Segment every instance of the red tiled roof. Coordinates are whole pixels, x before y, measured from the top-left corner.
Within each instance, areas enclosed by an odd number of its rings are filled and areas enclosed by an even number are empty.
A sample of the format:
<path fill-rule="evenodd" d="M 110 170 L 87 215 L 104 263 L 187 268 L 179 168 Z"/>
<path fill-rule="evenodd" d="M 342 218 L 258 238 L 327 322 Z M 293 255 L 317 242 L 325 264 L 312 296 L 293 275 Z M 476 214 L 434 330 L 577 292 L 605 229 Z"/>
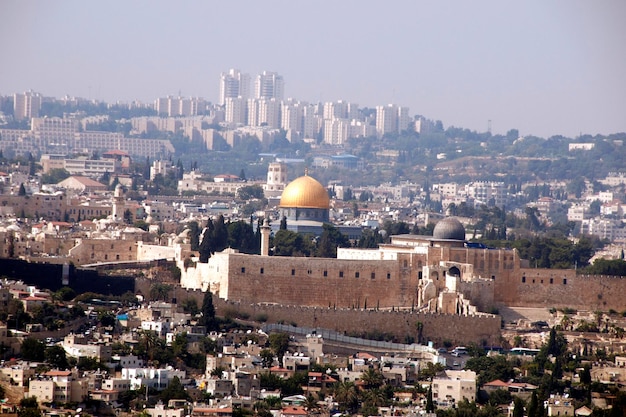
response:
<path fill-rule="evenodd" d="M 305 408 L 300 406 L 288 406 L 282 408 L 282 414 L 285 415 L 304 415 L 304 416 L 308 415 L 308 414 Z"/>
<path fill-rule="evenodd" d="M 490 382 L 484 384 L 484 386 L 495 386 L 504 387 L 508 387 L 509 384 L 498 379 L 497 379 Z"/>
<path fill-rule="evenodd" d="M 71 375 L 71 371 L 65 371 L 55 370 L 51 370 L 44 374 L 44 375 L 49 376 L 67 376 Z"/>

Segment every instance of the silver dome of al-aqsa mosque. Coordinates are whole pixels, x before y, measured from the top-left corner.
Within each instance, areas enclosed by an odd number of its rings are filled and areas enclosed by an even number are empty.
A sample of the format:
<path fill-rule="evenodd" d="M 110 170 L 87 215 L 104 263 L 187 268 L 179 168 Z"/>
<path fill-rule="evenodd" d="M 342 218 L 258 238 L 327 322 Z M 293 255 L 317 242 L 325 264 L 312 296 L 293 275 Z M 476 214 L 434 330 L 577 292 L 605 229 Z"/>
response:
<path fill-rule="evenodd" d="M 456 240 L 465 241 L 465 229 L 461 222 L 455 218 L 451 217 L 443 219 L 436 224 L 433 231 L 433 238 L 438 239 L 452 240 Z"/>

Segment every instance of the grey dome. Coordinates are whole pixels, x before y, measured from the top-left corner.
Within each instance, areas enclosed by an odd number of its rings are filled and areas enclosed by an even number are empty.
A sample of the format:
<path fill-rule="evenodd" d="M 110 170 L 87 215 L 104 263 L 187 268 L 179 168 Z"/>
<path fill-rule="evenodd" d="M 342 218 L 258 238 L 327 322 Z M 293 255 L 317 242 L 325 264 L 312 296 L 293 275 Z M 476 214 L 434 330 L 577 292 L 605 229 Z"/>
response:
<path fill-rule="evenodd" d="M 437 223 L 433 231 L 433 237 L 436 239 L 441 239 L 458 240 L 465 241 L 465 230 L 463 225 L 455 218 L 445 218 Z"/>

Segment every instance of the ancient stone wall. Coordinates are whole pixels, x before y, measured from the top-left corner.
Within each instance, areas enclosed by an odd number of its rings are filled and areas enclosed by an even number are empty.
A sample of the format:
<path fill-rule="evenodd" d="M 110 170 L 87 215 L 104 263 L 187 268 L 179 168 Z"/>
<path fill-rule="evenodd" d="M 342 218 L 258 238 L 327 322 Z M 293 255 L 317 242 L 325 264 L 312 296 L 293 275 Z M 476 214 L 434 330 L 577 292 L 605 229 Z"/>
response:
<path fill-rule="evenodd" d="M 497 345 L 500 340 L 500 331 L 501 321 L 499 316 L 491 315 L 470 315 L 434 314 L 407 310 L 403 311 L 350 309 L 318 308 L 294 306 L 251 304 L 230 302 L 218 299 L 214 301 L 218 315 L 228 311 L 228 314 L 243 313 L 251 319 L 262 319 L 272 322 L 292 323 L 299 326 L 324 328 L 348 334 L 384 333 L 394 335 L 400 343 L 408 336 L 418 339 L 418 323 L 421 323 L 423 340 L 442 344 L 445 340 L 457 344 L 466 344 L 472 342 L 481 345 Z"/>
<path fill-rule="evenodd" d="M 230 257 L 229 268 L 228 299 L 250 302 L 263 302 L 324 307 L 386 307 L 411 306 L 416 304 L 418 279 L 411 274 L 410 268 L 402 268 L 394 261 L 341 260 L 322 258 L 288 258 L 288 262 L 277 262 L 275 257 L 250 256 L 235 254 Z"/>
<path fill-rule="evenodd" d="M 577 275 L 574 270 L 536 269 L 520 269 L 518 275 L 503 283 L 509 288 L 506 293 L 496 291 L 496 301 L 506 305 L 532 307 L 542 306 L 548 308 L 562 308 L 569 307 L 578 309 L 607 311 L 611 309 L 622 312 L 626 307 L 626 300 L 624 296 L 626 292 L 626 277 Z"/>

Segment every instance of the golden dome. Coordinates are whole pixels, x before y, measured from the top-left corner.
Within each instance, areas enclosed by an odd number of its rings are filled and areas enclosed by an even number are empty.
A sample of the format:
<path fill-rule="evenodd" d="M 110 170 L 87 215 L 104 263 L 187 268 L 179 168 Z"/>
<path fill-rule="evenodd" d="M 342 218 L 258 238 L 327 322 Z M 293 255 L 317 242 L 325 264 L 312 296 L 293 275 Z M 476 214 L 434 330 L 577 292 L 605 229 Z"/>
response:
<path fill-rule="evenodd" d="M 294 180 L 286 186 L 282 194 L 279 206 L 283 208 L 309 208 L 324 209 L 328 210 L 330 206 L 330 201 L 327 190 L 316 179 L 305 175 Z"/>

